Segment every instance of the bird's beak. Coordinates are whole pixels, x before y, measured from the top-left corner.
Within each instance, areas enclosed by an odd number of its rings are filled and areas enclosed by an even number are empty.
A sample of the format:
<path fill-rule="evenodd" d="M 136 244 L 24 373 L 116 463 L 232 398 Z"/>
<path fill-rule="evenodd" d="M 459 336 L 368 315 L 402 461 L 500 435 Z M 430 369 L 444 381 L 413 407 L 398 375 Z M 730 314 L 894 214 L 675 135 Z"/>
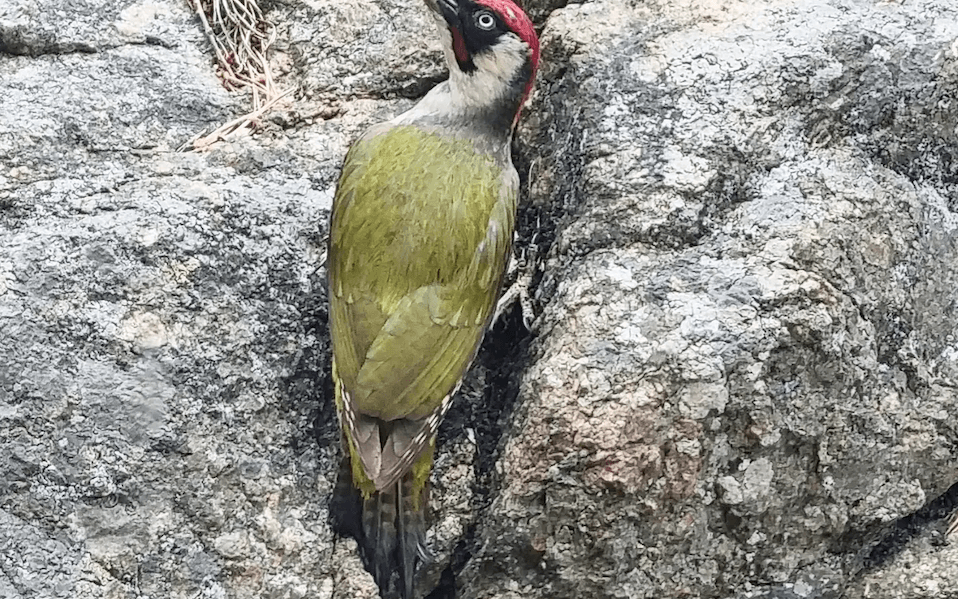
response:
<path fill-rule="evenodd" d="M 457 0 L 425 0 L 428 7 L 434 14 L 443 18 L 449 26 L 459 29 L 460 25 L 459 12 L 459 8 Z"/>

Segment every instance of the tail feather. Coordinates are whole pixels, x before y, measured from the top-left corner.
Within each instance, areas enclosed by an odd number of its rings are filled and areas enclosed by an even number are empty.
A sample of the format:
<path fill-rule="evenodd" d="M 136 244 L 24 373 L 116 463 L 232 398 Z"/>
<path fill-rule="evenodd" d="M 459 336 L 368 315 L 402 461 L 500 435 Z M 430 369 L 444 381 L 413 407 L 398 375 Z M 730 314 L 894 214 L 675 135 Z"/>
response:
<path fill-rule="evenodd" d="M 414 583 L 418 562 L 425 563 L 431 562 L 431 557 L 426 547 L 425 538 L 426 525 L 425 520 L 425 508 L 428 490 L 428 484 L 420 491 L 420 495 L 416 497 L 413 486 L 413 477 L 407 474 L 396 485 L 399 510 L 397 519 L 399 536 L 399 551 L 398 555 L 400 579 L 403 586 L 403 599 L 412 599 L 414 592 Z"/>
<path fill-rule="evenodd" d="M 362 525 L 363 537 L 361 543 L 367 567 L 382 590 L 389 587 L 391 575 L 394 570 L 393 563 L 398 537 L 396 528 L 397 518 L 397 491 L 396 486 L 376 493 L 363 501 Z"/>
<path fill-rule="evenodd" d="M 350 483 L 350 470 L 343 466 L 336 488 L 337 493 L 350 493 L 350 498 L 335 498 L 333 505 L 340 509 L 335 518 L 337 532 L 356 538 L 365 567 L 372 575 L 380 589 L 380 595 L 385 599 L 398 596 L 407 599 L 415 599 L 415 579 L 419 566 L 432 560 L 425 543 L 426 523 L 425 517 L 428 489 L 422 489 L 417 497 L 413 472 L 407 473 L 395 484 L 366 498 L 362 498 L 358 490 Z M 356 504 L 361 504 L 361 510 L 345 509 Z M 398 581 L 394 580 L 394 573 L 398 573 Z M 343 484 L 344 476 L 348 482 Z"/>

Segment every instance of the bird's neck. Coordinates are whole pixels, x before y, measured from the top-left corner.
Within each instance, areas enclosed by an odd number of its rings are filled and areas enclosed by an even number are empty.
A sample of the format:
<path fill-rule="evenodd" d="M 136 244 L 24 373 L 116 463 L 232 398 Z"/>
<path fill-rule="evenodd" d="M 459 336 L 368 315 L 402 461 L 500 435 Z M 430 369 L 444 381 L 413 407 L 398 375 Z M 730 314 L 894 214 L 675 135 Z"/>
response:
<path fill-rule="evenodd" d="M 447 49 L 446 54 L 450 72 L 449 84 L 453 102 L 457 105 L 479 110 L 495 110 L 505 113 L 514 120 L 529 91 L 533 71 L 527 47 L 517 39 L 506 36 L 495 48 L 478 54 L 471 58 L 476 68 L 466 73 L 459 68 L 451 49 Z"/>
<path fill-rule="evenodd" d="M 480 152 L 505 157 L 509 156 L 509 148 L 516 119 L 522 98 L 488 97 L 485 102 L 465 101 L 461 91 L 456 89 L 452 81 L 445 81 L 433 88 L 411 109 L 395 118 L 393 122 L 399 125 L 411 125 L 443 135 L 471 140 Z"/>

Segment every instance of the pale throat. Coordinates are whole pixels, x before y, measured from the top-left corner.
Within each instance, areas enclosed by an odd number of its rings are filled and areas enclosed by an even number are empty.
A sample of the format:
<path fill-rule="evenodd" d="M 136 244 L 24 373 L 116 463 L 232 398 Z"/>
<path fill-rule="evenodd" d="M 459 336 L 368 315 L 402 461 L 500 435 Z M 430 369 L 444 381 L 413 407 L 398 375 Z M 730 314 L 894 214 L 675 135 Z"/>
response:
<path fill-rule="evenodd" d="M 478 108 L 492 107 L 510 99 L 510 95 L 516 94 L 515 82 L 528 60 L 529 50 L 527 45 L 514 35 L 505 35 L 491 48 L 472 57 L 476 70 L 467 74 L 460 70 L 456 61 L 448 31 L 446 31 L 443 41 L 449 38 L 449 43 L 444 45 L 450 72 L 450 90 L 456 101 L 462 104 Z"/>

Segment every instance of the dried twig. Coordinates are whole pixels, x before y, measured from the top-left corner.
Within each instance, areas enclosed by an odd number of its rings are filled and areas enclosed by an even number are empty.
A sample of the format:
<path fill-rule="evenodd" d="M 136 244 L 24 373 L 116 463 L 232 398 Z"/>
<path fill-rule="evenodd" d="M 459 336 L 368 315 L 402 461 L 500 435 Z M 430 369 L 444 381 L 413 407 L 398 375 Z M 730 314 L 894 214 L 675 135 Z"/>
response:
<path fill-rule="evenodd" d="M 201 133 L 188 142 L 187 147 L 191 147 L 196 150 L 202 150 L 207 148 L 213 143 L 226 140 L 229 135 L 244 126 L 256 123 L 259 118 L 281 100 L 294 91 L 293 89 L 288 89 L 278 96 L 262 105 L 257 109 L 253 111 L 226 123 L 211 133 L 205 135 Z"/>
<path fill-rule="evenodd" d="M 231 134 L 243 128 L 256 128 L 260 117 L 294 90 L 279 90 L 272 77 L 268 57 L 269 48 L 275 40 L 275 28 L 265 20 L 257 0 L 187 0 L 200 19 L 207 37 L 212 45 L 218 67 L 217 72 L 227 89 L 234 90 L 249 87 L 252 98 L 252 110 L 247 114 L 227 123 L 208 135 L 199 134 L 184 147 L 190 149 L 204 149 L 214 142 L 226 139 Z"/>

